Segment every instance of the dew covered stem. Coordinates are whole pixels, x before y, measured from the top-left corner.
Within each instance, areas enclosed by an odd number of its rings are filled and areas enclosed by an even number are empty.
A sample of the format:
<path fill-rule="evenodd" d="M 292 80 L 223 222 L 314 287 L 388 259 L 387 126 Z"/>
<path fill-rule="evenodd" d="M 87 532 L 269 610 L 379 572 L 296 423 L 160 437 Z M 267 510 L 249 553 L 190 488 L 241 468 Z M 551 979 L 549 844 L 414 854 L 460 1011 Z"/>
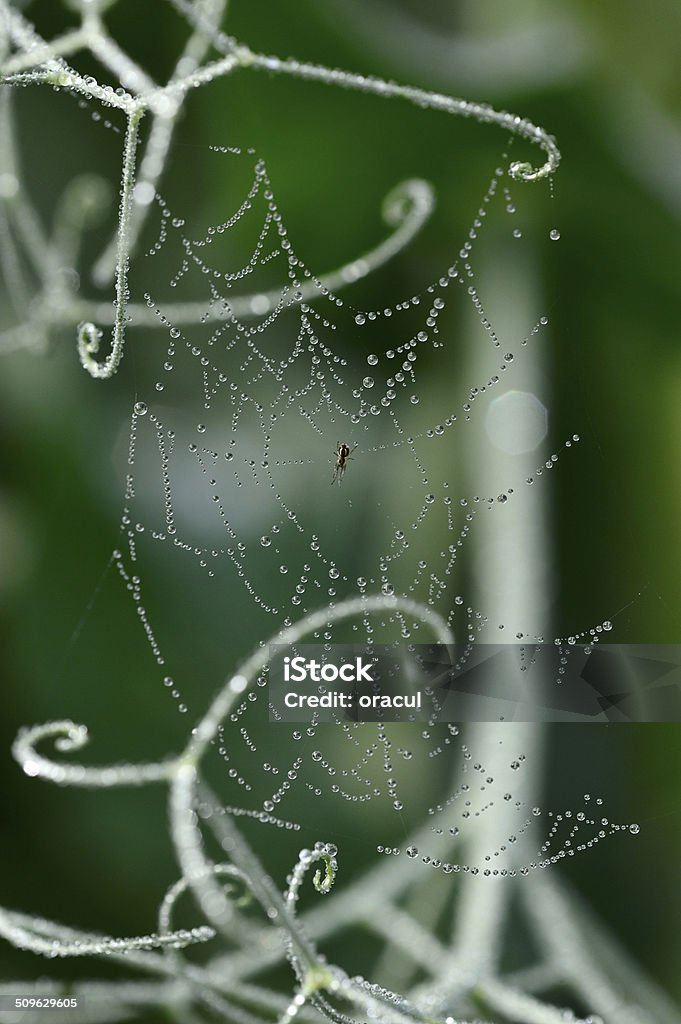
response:
<path fill-rule="evenodd" d="M 95 358 L 99 350 L 102 333 L 92 322 L 82 322 L 78 328 L 78 349 L 82 366 L 96 379 L 108 379 L 115 373 L 122 357 L 127 319 L 127 304 L 129 296 L 128 280 L 129 262 L 129 230 L 133 206 L 133 191 L 135 183 L 135 165 L 139 134 L 139 125 L 144 113 L 144 106 L 138 105 L 128 117 L 124 148 L 120 195 L 120 204 L 115 277 L 115 310 L 111 351 L 102 363 Z"/>

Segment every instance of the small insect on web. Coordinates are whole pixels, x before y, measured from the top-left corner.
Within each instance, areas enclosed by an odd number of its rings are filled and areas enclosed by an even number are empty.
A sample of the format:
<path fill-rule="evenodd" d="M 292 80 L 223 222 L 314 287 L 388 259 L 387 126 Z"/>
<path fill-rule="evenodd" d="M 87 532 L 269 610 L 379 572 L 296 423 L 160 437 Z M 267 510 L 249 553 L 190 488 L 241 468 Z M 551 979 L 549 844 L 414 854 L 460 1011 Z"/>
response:
<path fill-rule="evenodd" d="M 352 458 L 352 454 L 358 446 L 356 442 L 351 449 L 345 441 L 338 442 L 334 455 L 336 460 L 333 477 L 331 481 L 332 485 L 337 482 L 340 484 L 347 467 L 347 461 Z"/>

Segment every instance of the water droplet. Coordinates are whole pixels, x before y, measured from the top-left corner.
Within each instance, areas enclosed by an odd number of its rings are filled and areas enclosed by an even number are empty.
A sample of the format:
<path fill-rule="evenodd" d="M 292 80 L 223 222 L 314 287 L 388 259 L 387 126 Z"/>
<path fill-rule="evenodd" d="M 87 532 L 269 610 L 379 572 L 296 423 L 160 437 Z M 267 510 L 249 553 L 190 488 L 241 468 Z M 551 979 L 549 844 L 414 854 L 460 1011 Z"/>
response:
<path fill-rule="evenodd" d="M 554 241 L 559 240 L 561 236 L 559 230 L 554 228 L 550 231 L 549 235 L 550 239 Z"/>
<path fill-rule="evenodd" d="M 368 364 L 373 366 L 377 365 L 378 361 L 378 356 L 374 354 L 371 354 L 367 356 L 367 362 Z"/>
<path fill-rule="evenodd" d="M 135 403 L 134 408 L 134 412 L 139 416 L 147 415 L 146 414 L 148 410 L 146 403 L 140 401 Z"/>

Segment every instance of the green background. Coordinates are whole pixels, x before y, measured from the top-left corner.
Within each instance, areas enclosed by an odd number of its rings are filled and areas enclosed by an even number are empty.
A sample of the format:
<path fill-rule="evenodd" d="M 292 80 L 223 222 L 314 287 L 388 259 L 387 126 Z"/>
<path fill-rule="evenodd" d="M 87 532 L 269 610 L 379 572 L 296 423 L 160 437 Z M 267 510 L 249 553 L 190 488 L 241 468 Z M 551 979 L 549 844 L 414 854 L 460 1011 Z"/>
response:
<path fill-rule="evenodd" d="M 552 2 L 388 3 L 373 22 L 359 2 L 233 0 L 226 28 L 255 49 L 388 77 L 514 110 L 555 134 L 564 157 L 551 196 L 547 185 L 526 186 L 522 204 L 536 240 L 534 263 L 551 326 L 546 356 L 552 394 L 550 435 L 557 443 L 577 429 L 585 442 L 549 481 L 556 596 L 552 620 L 566 633 L 612 617 L 623 641 L 678 643 L 681 607 L 680 444 L 681 350 L 678 325 L 681 203 L 680 130 L 681 8 L 676 3 Z M 56 334 L 47 353 L 4 356 L 0 383 L 4 478 L 0 500 L 2 711 L 0 718 L 0 904 L 117 935 L 151 931 L 160 891 L 175 878 L 160 791 L 97 793 L 61 790 L 22 776 L 8 749 L 19 725 L 70 716 L 91 726 L 102 761 L 158 756 L 181 745 L 186 723 L 171 709 L 161 688 L 144 685 L 147 661 L 128 607 L 106 567 L 117 536 L 122 489 L 114 458 L 134 394 L 162 349 L 154 332 L 131 332 L 122 370 L 112 382 L 93 382 L 77 364 L 73 331 Z M 209 224 L 237 193 L 228 162 L 209 157 L 208 144 L 254 146 L 265 158 L 296 250 L 319 273 L 352 258 L 382 238 L 381 200 L 395 183 L 415 175 L 433 182 L 438 199 L 434 217 L 409 249 L 353 294 L 357 304 L 410 293 L 445 263 L 453 241 L 461 238 L 507 143 L 502 131 L 375 98 L 245 71 L 196 92 L 187 105 L 162 192 Z M 636 841 L 611 841 L 569 863 L 568 875 L 631 952 L 678 1000 L 681 914 L 681 763 L 679 726 L 652 725 L 553 728 L 548 741 L 545 805 L 558 808 L 583 791 L 601 792 L 613 819 L 640 822 Z M 70 97 L 35 88 L 18 96 L 20 146 L 29 192 L 47 221 L 65 184 L 83 170 L 102 174 L 117 192 L 120 139 L 100 129 Z M 186 30 L 169 6 L 154 0 L 121 0 L 107 16 L 113 34 L 153 75 L 164 79 Z M 475 63 L 439 67 L 414 31 L 393 40 L 379 25 L 399 15 L 442 42 L 449 35 L 502 41 Z M 243 605 L 210 610 L 236 663 L 254 641 Z M 348 873 L 371 858 L 374 843 L 356 829 L 353 815 L 339 811 L 334 824 Z M 201 707 L 229 665 L 222 653 L 185 666 L 192 676 L 194 706 Z M 46 0 L 27 5 L 27 13 L 47 38 L 70 22 L 59 4 Z M 2 946 L 2 977 L 36 977 L 53 968 Z M 268 855 L 273 874 L 283 882 L 298 841 L 273 839 Z M 58 964 L 53 971 L 101 976 L 103 966 Z M 107 81 L 97 64 L 84 58 L 73 62 Z M 86 247 L 86 265 L 104 234 L 95 232 Z M 547 238 L 554 223 L 562 231 L 559 245 Z M 464 357 L 454 348 L 452 374 Z M 528 51 L 523 32 L 540 42 Z M 192 633 L 191 610 L 182 623 Z"/>

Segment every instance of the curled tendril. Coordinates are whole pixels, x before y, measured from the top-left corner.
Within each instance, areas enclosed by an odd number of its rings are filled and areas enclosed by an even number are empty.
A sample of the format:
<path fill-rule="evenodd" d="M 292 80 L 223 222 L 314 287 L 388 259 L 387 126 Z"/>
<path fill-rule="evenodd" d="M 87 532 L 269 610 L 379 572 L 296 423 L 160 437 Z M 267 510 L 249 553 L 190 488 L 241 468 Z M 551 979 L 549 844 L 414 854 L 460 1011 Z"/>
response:
<path fill-rule="evenodd" d="M 181 877 L 167 890 L 159 908 L 158 923 L 158 931 L 163 939 L 173 934 L 171 921 L 174 909 L 179 899 L 190 887 L 189 879 Z M 250 902 L 252 894 L 248 878 L 237 868 L 230 864 L 221 863 L 212 865 L 210 869 L 211 876 L 224 877 L 234 880 L 244 889 L 243 895 L 234 901 L 234 906 L 238 908 L 245 902 Z M 185 961 L 179 954 L 180 945 L 168 943 L 164 948 L 164 953 L 174 971 L 185 973 Z M 224 891 L 230 895 L 236 886 L 226 885 Z M 207 928 L 211 933 L 216 934 L 213 928 Z"/>
<path fill-rule="evenodd" d="M 388 225 L 397 226 L 413 218 L 418 219 L 418 226 L 422 225 L 427 217 L 433 212 L 435 201 L 435 192 L 432 184 L 424 179 L 414 178 L 405 180 L 394 187 L 386 196 L 382 205 L 382 216 Z"/>
<path fill-rule="evenodd" d="M 245 874 L 232 864 L 220 863 L 211 865 L 209 872 L 212 876 L 231 879 L 229 883 L 225 885 L 224 890 L 230 897 L 234 898 L 237 888 L 243 888 L 243 892 L 233 900 L 235 907 L 241 907 L 251 903 L 254 897 L 250 881 Z M 171 920 L 174 907 L 181 896 L 189 889 L 190 883 L 185 877 L 181 877 L 167 890 L 159 910 L 158 927 L 159 933 L 163 936 L 172 934 L 171 927 Z"/>
<path fill-rule="evenodd" d="M 102 331 L 94 324 L 90 322 L 81 322 L 77 328 L 77 342 L 79 358 L 84 368 L 94 375 L 101 367 L 94 358 L 97 354 L 99 350 L 102 337 Z"/>
<path fill-rule="evenodd" d="M 103 333 L 93 322 L 81 322 L 77 329 L 77 345 L 78 353 L 81 364 L 94 379 L 108 379 L 115 373 L 122 359 L 124 338 L 124 323 L 123 308 L 116 302 L 113 333 L 111 350 L 106 360 L 100 362 L 95 358 L 99 351 Z"/>
<path fill-rule="evenodd" d="M 61 752 L 70 753 L 82 749 L 90 738 L 86 726 L 77 724 L 70 720 L 61 720 L 21 729 L 12 747 L 12 754 L 28 776 L 41 778 L 58 784 L 78 786 L 88 788 L 109 788 L 128 785 L 143 785 L 150 782 L 168 779 L 177 764 L 171 760 L 165 762 L 138 764 L 124 764 L 102 767 L 75 765 L 57 763 L 36 752 L 36 745 L 46 739 L 53 739 L 56 749 Z"/>
<path fill-rule="evenodd" d="M 399 97 L 421 108 L 441 111 L 457 116 L 476 119 L 481 124 L 487 123 L 494 124 L 540 147 L 547 159 L 542 165 L 535 167 L 529 163 L 515 162 L 509 168 L 509 174 L 516 179 L 530 182 L 540 180 L 553 174 L 560 163 L 561 155 L 554 139 L 546 131 L 529 120 L 505 111 L 497 110 L 486 103 L 478 103 L 410 86 L 403 85 L 372 76 L 367 76 L 291 59 L 282 59 L 261 54 L 252 54 L 250 66 L 261 70 L 334 85 L 343 88 L 389 98 Z"/>
<path fill-rule="evenodd" d="M 329 857 L 324 854 L 325 868 L 324 877 L 319 869 L 316 870 L 312 880 L 317 893 L 325 894 L 329 892 L 335 879 L 336 871 L 335 862 Z"/>
<path fill-rule="evenodd" d="M 333 885 L 338 869 L 338 862 L 336 858 L 337 850 L 333 844 L 317 842 L 313 850 L 305 849 L 300 851 L 298 861 L 291 874 L 286 895 L 286 900 L 289 905 L 295 905 L 298 899 L 300 889 L 306 873 L 314 863 L 323 860 L 325 867 L 324 874 L 319 868 L 315 872 L 313 878 L 313 884 L 316 891 L 321 894 L 327 894 Z"/>
<path fill-rule="evenodd" d="M 130 228 L 133 206 L 133 196 L 135 181 L 136 156 L 139 137 L 139 124 L 144 114 L 144 105 L 136 105 L 128 115 L 123 157 L 116 258 L 114 316 L 111 351 L 103 362 L 98 362 L 96 358 L 102 340 L 102 331 L 90 322 L 80 322 L 77 331 L 77 343 L 80 362 L 93 378 L 109 379 L 116 371 L 122 358 L 126 324 L 129 318 L 127 313 L 128 291 L 128 274 L 130 258 Z"/>
<path fill-rule="evenodd" d="M 516 161 L 509 166 L 509 175 L 516 180 L 530 182 L 536 181 L 546 176 L 545 165 L 540 168 L 535 168 L 531 163 Z"/>
<path fill-rule="evenodd" d="M 124 338 L 124 323 L 123 308 L 117 303 L 115 308 L 113 333 L 111 350 L 106 360 L 100 362 L 95 358 L 99 351 L 103 333 L 93 322 L 81 322 L 77 329 L 77 345 L 78 353 L 81 364 L 94 379 L 108 379 L 115 373 L 122 359 Z"/>
<path fill-rule="evenodd" d="M 319 282 L 326 288 L 331 291 L 358 281 L 382 266 L 406 247 L 421 229 L 433 212 L 435 204 L 435 192 L 433 186 L 423 179 L 413 178 L 399 183 L 384 198 L 381 210 L 382 216 L 387 225 L 395 229 L 394 233 L 385 239 L 374 248 L 336 270 L 323 275 Z M 314 282 L 303 287 L 309 290 L 315 287 Z"/>

